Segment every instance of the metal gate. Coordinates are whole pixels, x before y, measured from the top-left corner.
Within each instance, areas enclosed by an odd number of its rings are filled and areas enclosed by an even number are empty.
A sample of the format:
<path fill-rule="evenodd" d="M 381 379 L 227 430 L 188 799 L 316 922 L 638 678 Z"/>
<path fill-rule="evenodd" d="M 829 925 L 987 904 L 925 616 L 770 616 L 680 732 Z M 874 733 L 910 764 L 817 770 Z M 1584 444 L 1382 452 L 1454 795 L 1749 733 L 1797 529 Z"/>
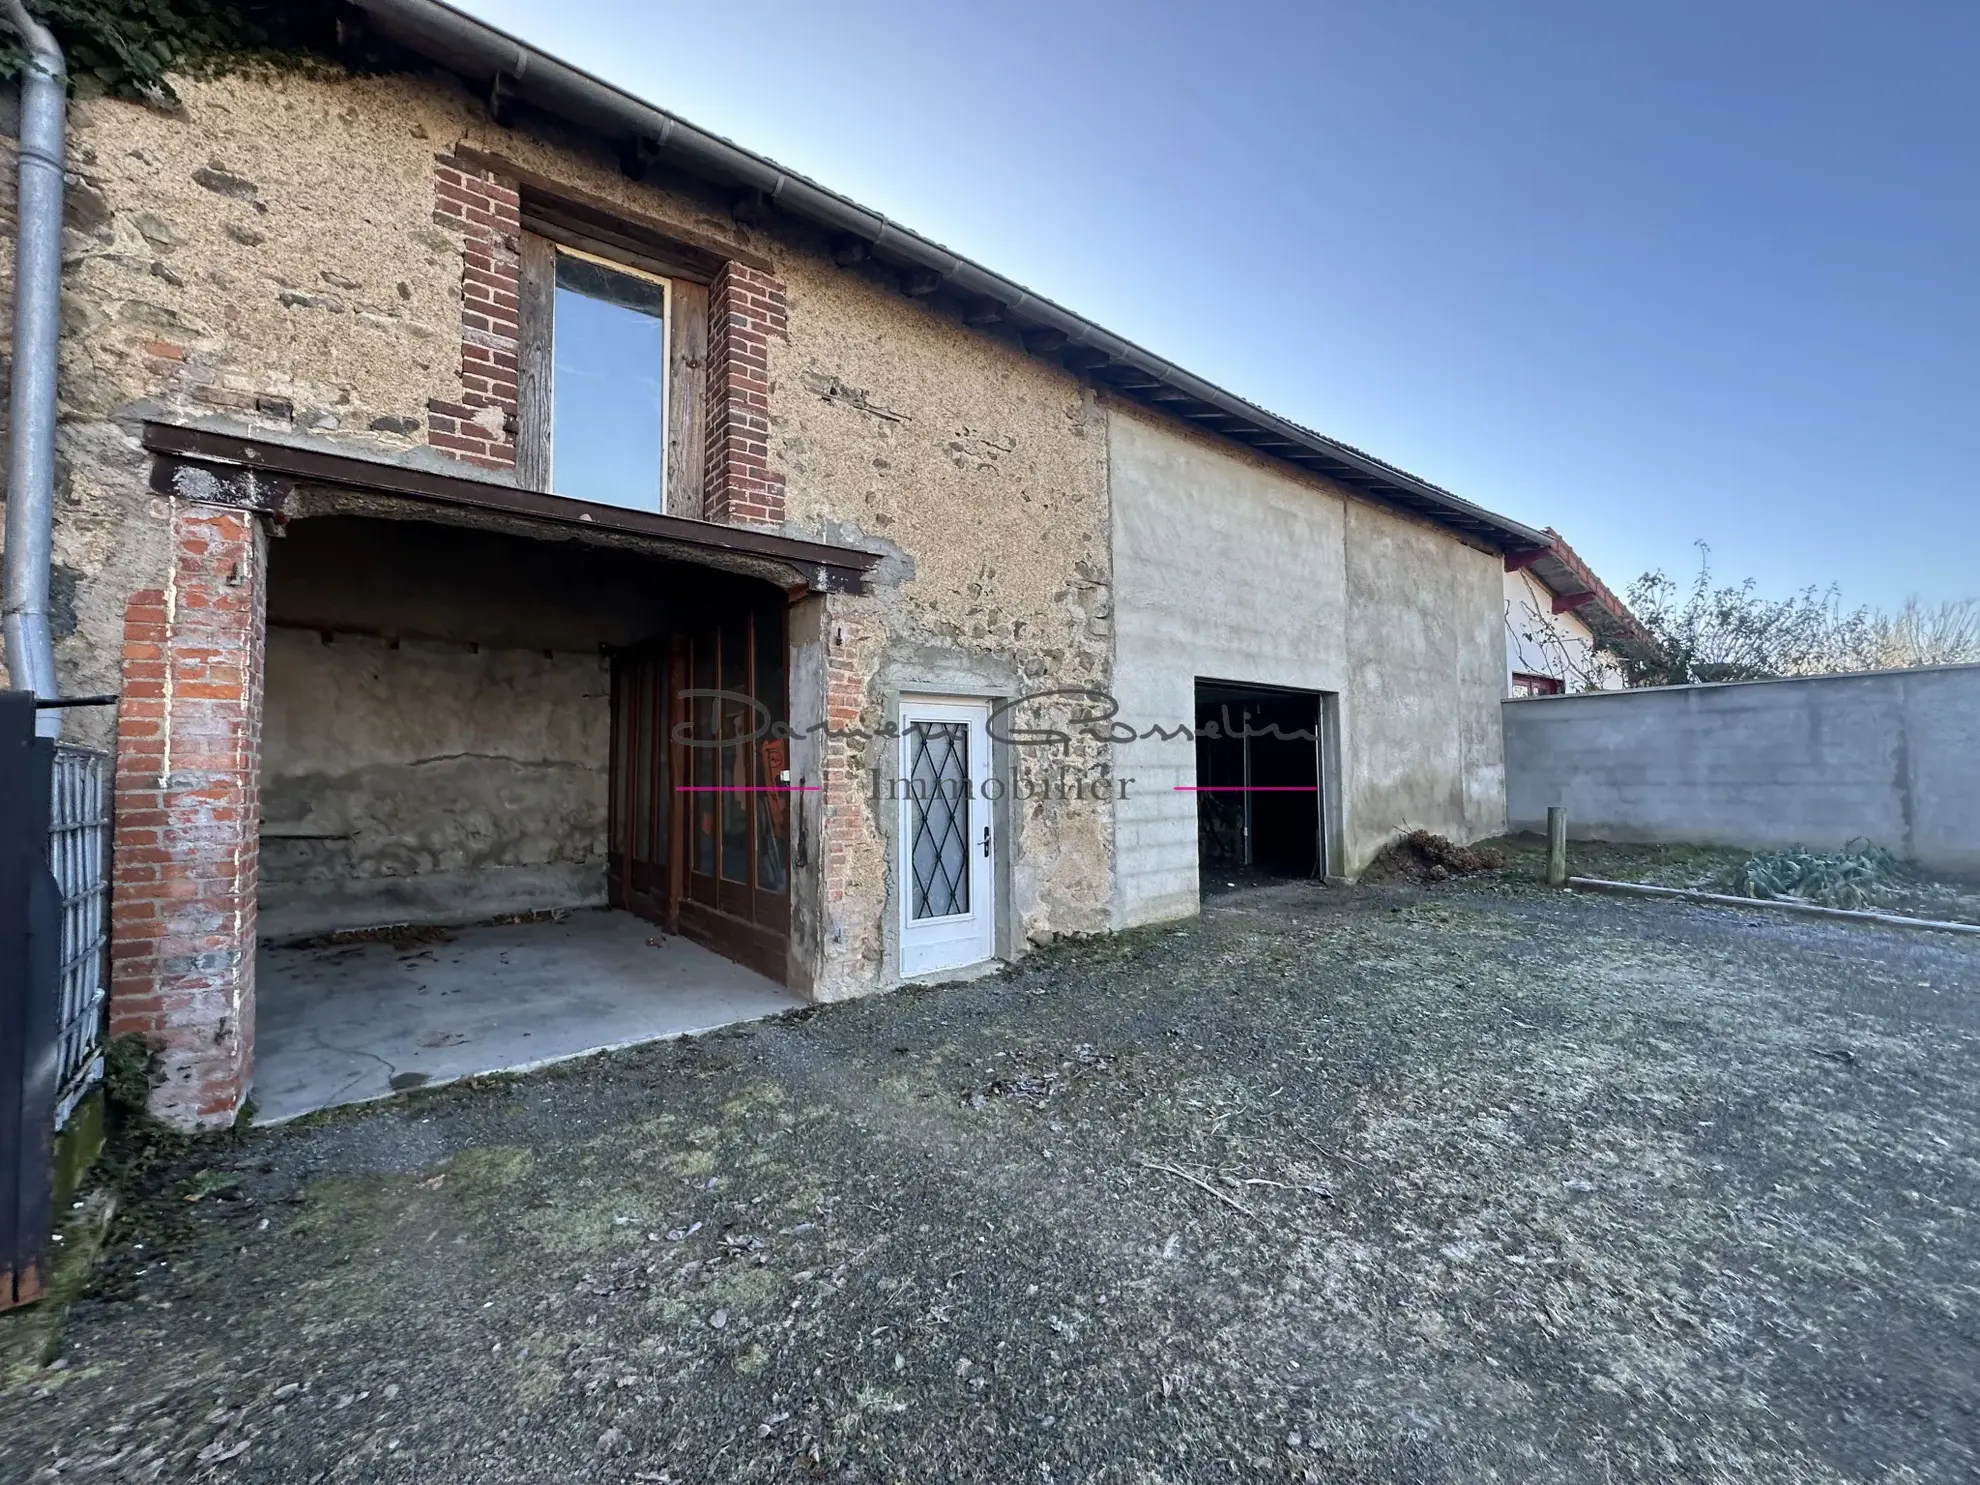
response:
<path fill-rule="evenodd" d="M 68 744 L 58 744 L 54 755 L 48 853 L 60 900 L 56 1131 L 63 1129 L 83 1096 L 102 1080 L 104 1068 L 103 1036 L 108 929 L 110 761 L 104 752 Z"/>
<path fill-rule="evenodd" d="M 41 1291 L 42 1257 L 50 1227 L 53 1138 L 90 1087 L 102 1077 L 108 869 L 108 759 L 94 750 L 61 745 L 35 735 L 35 700 L 23 692 L 0 692 L 0 1309 L 27 1302 Z"/>

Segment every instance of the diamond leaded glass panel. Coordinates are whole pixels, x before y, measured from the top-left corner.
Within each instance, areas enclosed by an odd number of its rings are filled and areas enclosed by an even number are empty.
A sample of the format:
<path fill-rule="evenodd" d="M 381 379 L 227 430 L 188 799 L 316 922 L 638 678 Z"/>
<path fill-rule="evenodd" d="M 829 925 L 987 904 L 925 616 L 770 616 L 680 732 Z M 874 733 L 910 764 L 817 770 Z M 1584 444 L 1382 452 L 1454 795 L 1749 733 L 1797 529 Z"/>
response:
<path fill-rule="evenodd" d="M 917 920 L 953 916 L 969 912 L 969 771 L 968 723 L 917 721 L 909 731 L 910 861 L 912 884 L 912 917 Z"/>

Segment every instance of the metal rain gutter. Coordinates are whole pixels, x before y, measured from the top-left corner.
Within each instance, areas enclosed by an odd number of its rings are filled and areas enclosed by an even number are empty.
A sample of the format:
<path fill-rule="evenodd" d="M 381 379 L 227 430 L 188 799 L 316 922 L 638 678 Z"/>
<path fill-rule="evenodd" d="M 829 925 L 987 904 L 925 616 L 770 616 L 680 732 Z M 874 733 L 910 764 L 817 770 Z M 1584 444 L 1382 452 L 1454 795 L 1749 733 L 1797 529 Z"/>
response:
<path fill-rule="evenodd" d="M 59 695 L 49 616 L 51 573 L 67 84 L 65 57 L 51 33 L 27 14 L 20 0 L 0 0 L 0 16 L 21 35 L 29 57 L 21 78 L 18 207 L 4 566 L 0 571 L 0 626 L 12 686 L 46 702 Z M 49 737 L 60 736 L 61 710 L 52 707 L 37 708 L 36 733 Z"/>
<path fill-rule="evenodd" d="M 966 296 L 995 301 L 1007 317 L 1065 336 L 1065 348 L 1089 350 L 1211 410 L 1197 416 L 1237 422 L 1264 438 L 1261 446 L 1227 429 L 1214 429 L 1269 454 L 1314 467 L 1508 551 L 1548 545 L 1545 534 L 1503 517 L 1353 448 L 1269 412 L 857 203 L 700 128 L 436 0 L 354 0 L 355 7 L 378 21 L 381 34 L 434 61 L 601 133 L 645 142 L 688 170 L 756 192 L 781 211 L 866 242 L 869 249 L 931 272 L 945 285 Z"/>

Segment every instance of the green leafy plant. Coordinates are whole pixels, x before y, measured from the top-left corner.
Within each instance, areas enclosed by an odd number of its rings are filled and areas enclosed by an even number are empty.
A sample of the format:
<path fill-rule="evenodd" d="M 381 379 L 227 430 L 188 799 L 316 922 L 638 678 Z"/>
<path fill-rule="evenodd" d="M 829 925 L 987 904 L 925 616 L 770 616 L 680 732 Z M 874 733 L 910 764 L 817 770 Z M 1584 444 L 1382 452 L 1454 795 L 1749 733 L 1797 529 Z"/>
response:
<path fill-rule="evenodd" d="M 65 51 L 72 81 L 127 98 L 175 98 L 169 74 L 208 75 L 256 58 L 270 62 L 336 54 L 336 6 L 329 3 L 298 3 L 282 0 L 26 0 L 28 10 L 50 28 Z M 0 77 L 17 77 L 26 59 L 20 38 L 0 25 Z"/>
<path fill-rule="evenodd" d="M 1799 901 L 1832 908 L 1860 909 L 1872 906 L 1902 875 L 1898 861 L 1887 851 L 1864 840 L 1851 841 L 1839 853 L 1813 853 L 1798 847 L 1753 855 L 1731 873 L 1724 885 L 1729 893 L 1759 899 Z"/>

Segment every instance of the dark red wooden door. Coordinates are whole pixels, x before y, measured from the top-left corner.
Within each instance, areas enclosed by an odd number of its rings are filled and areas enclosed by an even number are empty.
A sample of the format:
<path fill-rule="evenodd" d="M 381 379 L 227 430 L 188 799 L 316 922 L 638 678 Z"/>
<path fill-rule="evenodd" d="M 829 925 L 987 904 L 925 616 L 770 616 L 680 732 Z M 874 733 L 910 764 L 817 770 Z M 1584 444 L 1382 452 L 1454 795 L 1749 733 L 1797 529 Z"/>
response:
<path fill-rule="evenodd" d="M 781 594 L 770 599 L 731 608 L 659 643 L 620 655 L 614 671 L 612 876 L 614 903 L 660 923 L 782 982 L 785 978 L 790 919 L 789 894 L 790 787 L 788 739 L 774 734 L 788 718 L 786 613 Z"/>

